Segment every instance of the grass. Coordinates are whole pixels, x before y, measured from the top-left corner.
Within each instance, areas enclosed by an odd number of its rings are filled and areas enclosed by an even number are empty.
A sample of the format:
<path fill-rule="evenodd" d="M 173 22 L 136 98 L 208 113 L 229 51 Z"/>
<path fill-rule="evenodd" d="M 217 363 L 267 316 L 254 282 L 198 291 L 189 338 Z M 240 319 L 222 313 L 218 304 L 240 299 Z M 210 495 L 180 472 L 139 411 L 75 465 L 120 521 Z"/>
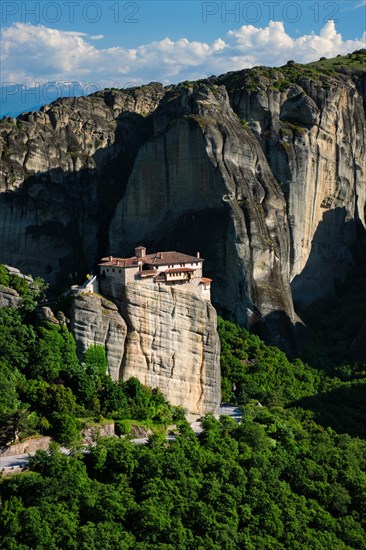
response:
<path fill-rule="evenodd" d="M 337 79 L 341 78 L 341 74 L 354 74 L 360 71 L 366 71 L 366 49 L 343 56 L 338 56 L 334 58 L 324 59 L 306 64 L 289 63 L 279 68 L 261 66 L 230 73 L 220 76 L 218 80 L 219 84 L 224 84 L 233 90 L 243 88 L 250 92 L 257 92 L 261 90 L 271 89 L 283 92 L 293 85 L 300 82 L 304 78 L 312 80 L 321 83 L 323 87 L 327 87 L 329 77 Z"/>
<path fill-rule="evenodd" d="M 282 121 L 282 125 L 280 131 L 282 135 L 286 136 L 291 135 L 293 132 L 297 135 L 301 136 L 307 131 L 301 126 L 296 125 L 288 121 Z"/>

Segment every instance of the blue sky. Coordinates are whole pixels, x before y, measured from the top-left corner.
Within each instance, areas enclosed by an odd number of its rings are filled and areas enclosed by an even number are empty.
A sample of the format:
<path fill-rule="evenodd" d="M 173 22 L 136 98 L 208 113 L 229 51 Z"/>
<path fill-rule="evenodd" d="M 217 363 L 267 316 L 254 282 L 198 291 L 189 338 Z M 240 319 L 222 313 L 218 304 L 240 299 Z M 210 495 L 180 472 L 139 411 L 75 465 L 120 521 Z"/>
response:
<path fill-rule="evenodd" d="M 41 24 L 54 29 L 83 32 L 89 35 L 103 34 L 103 46 L 110 47 L 121 45 L 136 47 L 143 43 L 156 41 L 168 36 L 174 40 L 185 37 L 190 40 L 211 41 L 220 36 L 224 37 L 228 31 L 246 24 L 264 27 L 268 24 L 269 20 L 284 21 L 287 31 L 292 35 L 318 32 L 329 19 L 335 20 L 337 29 L 345 39 L 360 38 L 365 28 L 365 2 L 361 0 L 328 1 L 300 0 L 294 2 L 279 0 L 230 1 L 226 2 L 191 0 L 167 0 L 163 1 L 145 0 L 128 1 L 112 0 L 93 1 L 77 0 L 23 1 L 3 0 L 1 10 L 3 28 L 17 22 Z"/>
<path fill-rule="evenodd" d="M 281 66 L 289 59 L 305 62 L 346 53 L 365 46 L 366 0 L 327 1 L 301 0 L 294 2 L 277 0 L 218 2 L 170 0 L 164 1 L 142 0 L 130 1 L 108 0 L 99 1 L 79 0 L 21 1 L 3 0 L 1 6 L 1 84 L 6 87 L 18 84 L 29 88 L 53 81 L 76 81 L 99 88 L 110 86 L 126 87 L 156 80 L 165 84 L 194 79 L 257 65 Z"/>

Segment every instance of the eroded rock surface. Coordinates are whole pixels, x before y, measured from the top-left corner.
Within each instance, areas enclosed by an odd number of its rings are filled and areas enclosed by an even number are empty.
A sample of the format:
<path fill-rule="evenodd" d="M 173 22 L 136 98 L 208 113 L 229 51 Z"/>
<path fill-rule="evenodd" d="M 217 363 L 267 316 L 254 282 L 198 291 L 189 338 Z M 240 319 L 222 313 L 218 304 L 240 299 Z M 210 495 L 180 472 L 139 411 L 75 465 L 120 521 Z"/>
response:
<path fill-rule="evenodd" d="M 286 81 L 289 77 L 289 70 L 269 69 L 255 72 L 245 71 L 218 79 L 226 84 L 235 113 L 251 127 L 267 158 L 273 174 L 282 187 L 287 203 L 291 245 L 290 264 L 293 297 L 297 304 L 306 305 L 334 290 L 335 281 L 342 279 L 353 264 L 352 245 L 364 235 L 366 196 L 366 163 L 365 68 L 322 74 L 315 69 L 298 66 L 297 73 L 295 68 L 290 82 Z M 254 75 L 257 79 L 255 90 L 252 85 Z"/>
<path fill-rule="evenodd" d="M 120 375 L 120 371 L 124 354 L 125 341 L 127 332 L 126 324 L 118 312 L 117 306 L 99 295 L 90 293 L 88 294 L 75 294 L 73 302 L 70 327 L 75 337 L 77 345 L 77 351 L 80 359 L 83 360 L 85 351 L 93 344 L 97 344 L 105 347 L 108 359 L 108 367 L 109 373 L 113 380 L 118 380 Z"/>
<path fill-rule="evenodd" d="M 0 308 L 7 307 L 15 308 L 19 306 L 21 302 L 21 298 L 17 292 L 13 289 L 2 285 L 0 285 Z"/>
<path fill-rule="evenodd" d="M 113 379 L 136 377 L 144 384 L 153 387 L 158 387 L 172 404 L 181 406 L 191 413 L 200 414 L 217 410 L 221 397 L 220 356 L 220 344 L 216 326 L 216 313 L 212 305 L 188 291 L 146 283 L 131 283 L 125 289 L 125 293 L 117 301 L 119 314 L 116 306 L 94 294 L 77 295 L 72 309 L 71 326 L 81 356 L 91 344 L 105 345 L 108 359 L 109 371 Z"/>
<path fill-rule="evenodd" d="M 128 328 L 122 371 L 122 377 L 127 379 L 135 375 L 143 384 L 153 387 L 159 387 L 170 402 L 176 405 L 180 405 L 191 413 L 202 414 L 208 411 L 215 411 L 219 405 L 221 396 L 220 357 L 220 344 L 216 326 L 216 313 L 212 305 L 190 292 L 162 285 L 157 289 L 155 284 L 132 283 L 126 286 L 124 300 L 119 304 L 120 310 L 127 324 Z"/>
<path fill-rule="evenodd" d="M 0 190 L 0 258 L 10 264 L 43 277 L 58 291 L 70 275 L 82 278 L 93 269 L 96 261 L 108 250 L 107 233 L 110 219 L 113 215 L 116 202 L 122 195 L 137 152 L 143 142 L 151 135 L 152 129 L 148 114 L 155 109 L 164 92 L 161 84 L 155 84 L 130 91 L 106 91 L 87 97 L 62 99 L 43 107 L 37 112 L 20 115 L 17 119 L 6 117 L 0 122 L 0 147 L 1 167 Z"/>
<path fill-rule="evenodd" d="M 70 276 L 82 279 L 104 255 L 131 255 L 136 244 L 146 244 L 150 250 L 176 249 L 193 254 L 199 249 L 205 261 L 205 274 L 213 278 L 212 299 L 220 312 L 245 325 L 265 324 L 272 343 L 281 343 L 284 333 L 297 323 L 292 301 L 303 306 L 332 291 L 354 262 L 354 250 L 365 237 L 366 182 L 365 107 L 366 87 L 365 52 L 359 52 L 329 64 L 298 65 L 276 69 L 261 67 L 165 88 L 156 83 L 129 90 L 106 90 L 88 97 L 58 100 L 36 112 L 0 121 L 1 182 L 0 187 L 0 256 L 7 262 L 45 278 L 55 287 L 64 285 Z"/>
<path fill-rule="evenodd" d="M 204 266 L 205 273 L 213 277 L 213 302 L 221 308 L 231 313 L 233 318 L 245 325 L 248 321 L 248 312 L 261 320 L 274 311 L 283 310 L 290 320 L 295 320 L 289 284 L 289 237 L 286 213 L 286 204 L 280 189 L 270 170 L 262 150 L 251 132 L 242 126 L 231 108 L 225 88 L 202 84 L 191 86 L 179 92 L 175 90 L 167 94 L 154 114 L 155 135 L 140 149 L 124 195 L 117 207 L 110 228 L 109 241 L 112 250 L 130 250 L 135 242 L 153 242 L 166 247 L 195 253 L 193 243 L 206 260 Z"/>

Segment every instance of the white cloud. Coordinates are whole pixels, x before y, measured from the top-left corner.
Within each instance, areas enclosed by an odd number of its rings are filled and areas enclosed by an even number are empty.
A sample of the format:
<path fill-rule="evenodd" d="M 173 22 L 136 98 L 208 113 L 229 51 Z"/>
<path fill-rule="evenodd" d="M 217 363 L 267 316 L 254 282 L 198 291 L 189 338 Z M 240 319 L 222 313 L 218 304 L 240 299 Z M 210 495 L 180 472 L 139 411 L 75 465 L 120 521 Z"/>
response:
<path fill-rule="evenodd" d="M 290 58 L 304 63 L 316 60 L 321 56 L 330 57 L 351 52 L 365 46 L 366 33 L 358 40 L 343 40 L 342 35 L 337 33 L 334 21 L 328 21 L 317 35 L 313 33 L 293 38 L 286 33 L 283 22 L 275 22 L 271 21 L 267 28 L 257 28 L 250 25 L 242 26 L 239 30 L 231 31 L 228 34 L 237 40 L 237 48 L 246 60 L 247 56 L 254 56 L 257 64 L 279 65 L 283 64 Z"/>
<path fill-rule="evenodd" d="M 76 31 L 62 31 L 65 35 L 76 36 L 88 36 L 88 34 L 84 32 Z"/>
<path fill-rule="evenodd" d="M 96 35 L 93 35 L 89 37 L 91 41 L 92 40 L 100 40 L 104 38 L 104 35 L 100 34 Z"/>
<path fill-rule="evenodd" d="M 1 54 L 2 70 L 2 81 L 22 83 L 28 86 L 54 80 L 75 80 L 100 83 L 100 87 L 115 84 L 121 87 L 156 80 L 166 84 L 187 79 L 193 79 L 258 65 L 269 65 L 280 66 L 290 59 L 300 62 L 309 62 L 324 56 L 328 57 L 346 53 L 365 46 L 366 32 L 360 39 L 346 40 L 336 30 L 334 22 L 328 21 L 318 34 L 312 33 L 294 38 L 287 34 L 283 22 L 272 22 L 262 29 L 249 24 L 228 32 L 226 39 L 218 38 L 211 43 L 192 41 L 184 38 L 174 41 L 167 37 L 160 40 L 129 49 L 121 46 L 106 48 L 97 47 L 88 41 L 102 39 L 102 35 L 89 36 L 79 32 L 67 32 L 38 25 L 15 23 L 1 32 L 2 50 Z"/>

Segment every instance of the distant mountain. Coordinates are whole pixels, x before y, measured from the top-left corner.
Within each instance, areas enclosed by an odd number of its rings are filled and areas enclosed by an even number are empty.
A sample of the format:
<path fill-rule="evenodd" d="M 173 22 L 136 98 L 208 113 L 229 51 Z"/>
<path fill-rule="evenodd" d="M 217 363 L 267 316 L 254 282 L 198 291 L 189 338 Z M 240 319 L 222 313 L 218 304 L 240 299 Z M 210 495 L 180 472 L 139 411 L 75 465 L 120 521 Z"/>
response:
<path fill-rule="evenodd" d="M 94 83 L 71 81 L 73 82 L 55 81 L 52 81 L 32 87 L 28 87 L 23 84 L 12 84 L 8 83 L 0 86 L 1 99 L 0 108 L 0 118 L 6 116 L 17 117 L 20 113 L 36 111 L 42 106 L 50 103 L 61 97 L 75 97 L 86 96 L 99 90 L 99 87 Z"/>

